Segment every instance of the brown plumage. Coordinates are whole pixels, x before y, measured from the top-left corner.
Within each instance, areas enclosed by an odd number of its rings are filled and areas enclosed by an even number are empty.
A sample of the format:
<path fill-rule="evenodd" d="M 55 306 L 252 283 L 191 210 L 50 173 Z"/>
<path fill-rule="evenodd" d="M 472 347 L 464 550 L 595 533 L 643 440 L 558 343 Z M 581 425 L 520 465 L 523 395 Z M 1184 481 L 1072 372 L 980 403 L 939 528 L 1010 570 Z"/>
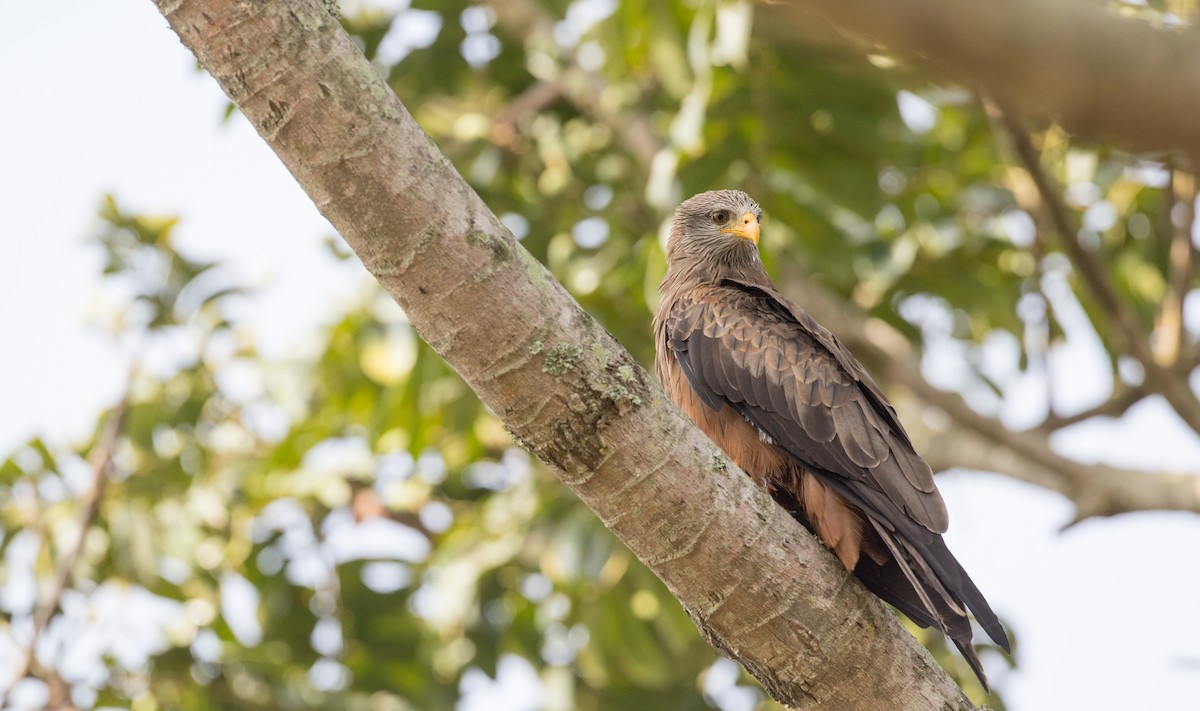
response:
<path fill-rule="evenodd" d="M 676 212 L 667 246 L 668 272 L 660 287 L 661 299 L 654 318 L 657 373 L 674 402 L 750 476 L 823 541 L 868 588 L 922 626 L 932 626 L 949 635 L 986 687 L 986 679 L 973 645 L 968 609 L 996 643 L 1008 651 L 1008 637 L 987 602 L 942 541 L 949 522 L 945 505 L 936 488 L 930 467 L 915 451 L 891 404 L 864 369 L 833 335 L 799 307 L 782 296 L 762 266 L 757 249 L 760 208 L 746 193 L 727 190 L 702 193 L 683 203 Z"/>

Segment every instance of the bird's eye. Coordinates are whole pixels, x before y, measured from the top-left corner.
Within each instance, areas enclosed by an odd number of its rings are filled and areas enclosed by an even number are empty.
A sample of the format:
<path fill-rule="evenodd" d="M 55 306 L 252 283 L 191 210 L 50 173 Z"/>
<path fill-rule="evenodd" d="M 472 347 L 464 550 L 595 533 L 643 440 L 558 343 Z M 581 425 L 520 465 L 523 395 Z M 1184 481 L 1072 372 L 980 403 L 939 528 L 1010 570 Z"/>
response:
<path fill-rule="evenodd" d="M 726 223 L 729 219 L 729 212 L 725 210 L 718 210 L 712 213 L 712 219 L 714 223 L 721 224 Z"/>

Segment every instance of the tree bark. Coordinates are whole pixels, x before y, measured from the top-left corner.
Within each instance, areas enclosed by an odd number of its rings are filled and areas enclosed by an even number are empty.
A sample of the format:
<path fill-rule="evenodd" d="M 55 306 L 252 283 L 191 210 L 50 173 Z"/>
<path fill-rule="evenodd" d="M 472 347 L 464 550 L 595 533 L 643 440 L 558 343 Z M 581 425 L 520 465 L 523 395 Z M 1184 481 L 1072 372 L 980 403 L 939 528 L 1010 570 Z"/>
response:
<path fill-rule="evenodd" d="M 1200 114 L 1200 42 L 1196 30 L 1163 30 L 1139 19 L 1120 17 L 1100 4 L 1083 0 L 906 0 L 793 0 L 761 5 L 757 28 L 771 38 L 786 39 L 809 33 L 814 23 L 831 24 L 877 43 L 948 78 L 979 87 L 1026 110 L 1057 118 L 1067 130 L 1093 138 L 1113 137 L 1129 148 L 1148 150 L 1181 150 L 1191 155 L 1200 144 L 1200 124 L 1193 119 Z"/>
<path fill-rule="evenodd" d="M 776 699 L 792 707 L 855 710 L 971 709 L 971 704 L 883 605 L 867 593 L 810 535 L 726 459 L 669 401 L 649 376 L 509 234 L 431 142 L 319 0 L 155 0 L 171 26 L 261 134 L 370 271 L 405 310 L 417 331 L 454 367 L 522 443 L 549 465 L 674 593 L 714 646 L 744 665 Z"/>

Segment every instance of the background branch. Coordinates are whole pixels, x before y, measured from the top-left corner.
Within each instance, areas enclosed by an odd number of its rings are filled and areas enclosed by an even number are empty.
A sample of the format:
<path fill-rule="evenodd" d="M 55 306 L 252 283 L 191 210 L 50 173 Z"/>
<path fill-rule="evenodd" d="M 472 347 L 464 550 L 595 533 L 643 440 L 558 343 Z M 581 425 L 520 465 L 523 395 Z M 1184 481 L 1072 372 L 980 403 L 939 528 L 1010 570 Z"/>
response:
<path fill-rule="evenodd" d="M 15 685 L 40 666 L 36 662 L 36 650 L 39 639 L 61 607 L 62 597 L 69 586 L 73 570 L 86 542 L 87 536 L 98 513 L 115 447 L 120 436 L 129 404 L 130 395 L 137 368 L 136 362 L 131 366 L 123 397 L 109 416 L 108 421 L 90 454 L 88 464 L 92 474 L 90 486 L 81 501 L 76 521 L 76 536 L 58 561 L 49 594 L 37 606 L 33 614 L 31 631 L 13 674 L 13 684 L 0 697 L 0 708 L 5 707 L 9 695 Z"/>
<path fill-rule="evenodd" d="M 560 74 L 554 81 L 555 86 L 564 98 L 580 112 L 599 124 L 610 127 L 629 153 L 635 157 L 641 170 L 646 173 L 661 146 L 651 121 L 642 113 L 623 110 L 612 92 L 610 83 L 602 72 L 582 69 L 570 56 L 561 56 Z M 547 14 L 542 6 L 528 0 L 489 0 L 488 4 L 496 14 L 497 25 L 516 38 L 526 47 L 537 46 L 552 56 L 563 54 L 553 36 L 554 18 Z"/>
<path fill-rule="evenodd" d="M 1130 386 L 1119 380 L 1115 380 L 1112 394 L 1108 400 L 1093 407 L 1068 415 L 1059 415 L 1051 412 L 1036 429 L 1049 433 L 1097 417 L 1105 417 L 1116 418 L 1121 416 L 1131 407 L 1146 397 L 1149 393 L 1141 386 Z"/>
<path fill-rule="evenodd" d="M 1119 297 L 1096 254 L 1083 246 L 1079 241 L 1058 187 L 1044 169 L 1027 133 L 1012 110 L 1000 104 L 1000 118 L 1022 163 L 1042 196 L 1042 201 L 1068 257 L 1100 307 L 1114 322 L 1119 345 L 1140 363 L 1148 380 L 1156 392 L 1162 395 L 1189 426 L 1200 435 L 1200 401 L 1190 387 L 1185 375 L 1174 369 L 1162 366 L 1151 350 L 1148 337 L 1139 326 L 1137 317 L 1128 304 Z"/>
<path fill-rule="evenodd" d="M 1194 174 L 1173 167 L 1170 173 L 1171 178 L 1168 193 L 1174 201 L 1169 216 L 1171 223 L 1170 239 L 1168 251 L 1168 267 L 1167 290 L 1157 317 L 1153 347 L 1155 360 L 1163 367 L 1173 367 L 1179 363 L 1185 339 L 1183 306 L 1195 268 L 1195 247 L 1192 237 L 1195 220 L 1195 204 L 1197 192 Z"/>
<path fill-rule="evenodd" d="M 1012 0 L 1000 3 L 983 0 L 911 0 L 902 4 L 885 0 L 795 0 L 761 6 L 757 25 L 764 36 L 782 38 L 811 35 L 813 26 L 833 25 L 877 43 L 944 76 L 1020 102 L 1020 109 L 1056 118 L 1070 131 L 1095 138 L 1116 136 L 1126 146 L 1152 150 L 1181 148 L 1188 151 L 1200 144 L 1200 125 L 1192 119 L 1200 113 L 1200 45 L 1193 30 L 1160 30 L 1141 20 L 1118 16 L 1101 4 L 1079 0 Z"/>
<path fill-rule="evenodd" d="M 952 427 L 949 431 L 929 433 L 922 452 L 935 471 L 959 468 L 998 472 L 1015 479 L 1060 493 L 1075 505 L 1075 514 L 1069 526 L 1093 517 L 1149 510 L 1167 510 L 1200 512 L 1200 486 L 1195 475 L 1164 472 L 1151 473 L 1125 470 L 1101 464 L 1082 465 L 1072 462 L 1071 466 L 1051 468 L 1026 455 L 1026 450 L 999 444 L 994 440 L 968 428 Z M 909 422 L 921 422 L 910 418 Z"/>

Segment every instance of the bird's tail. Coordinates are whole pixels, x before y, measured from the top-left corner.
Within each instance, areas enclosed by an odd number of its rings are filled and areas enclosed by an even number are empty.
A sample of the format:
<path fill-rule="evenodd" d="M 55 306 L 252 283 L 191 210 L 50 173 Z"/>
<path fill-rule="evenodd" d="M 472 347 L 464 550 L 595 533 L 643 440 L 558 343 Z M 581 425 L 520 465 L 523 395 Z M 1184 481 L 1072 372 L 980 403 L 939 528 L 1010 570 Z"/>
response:
<path fill-rule="evenodd" d="M 967 612 L 968 608 L 993 641 L 1006 651 L 1010 651 L 1009 640 L 999 620 L 969 576 L 948 550 L 941 536 L 934 534 L 921 550 L 867 516 L 890 554 L 876 559 L 864 555 L 854 572 L 872 592 L 898 609 L 920 626 L 937 628 L 952 640 L 986 689 L 988 685 L 981 663 L 972 644 L 972 628 Z"/>

